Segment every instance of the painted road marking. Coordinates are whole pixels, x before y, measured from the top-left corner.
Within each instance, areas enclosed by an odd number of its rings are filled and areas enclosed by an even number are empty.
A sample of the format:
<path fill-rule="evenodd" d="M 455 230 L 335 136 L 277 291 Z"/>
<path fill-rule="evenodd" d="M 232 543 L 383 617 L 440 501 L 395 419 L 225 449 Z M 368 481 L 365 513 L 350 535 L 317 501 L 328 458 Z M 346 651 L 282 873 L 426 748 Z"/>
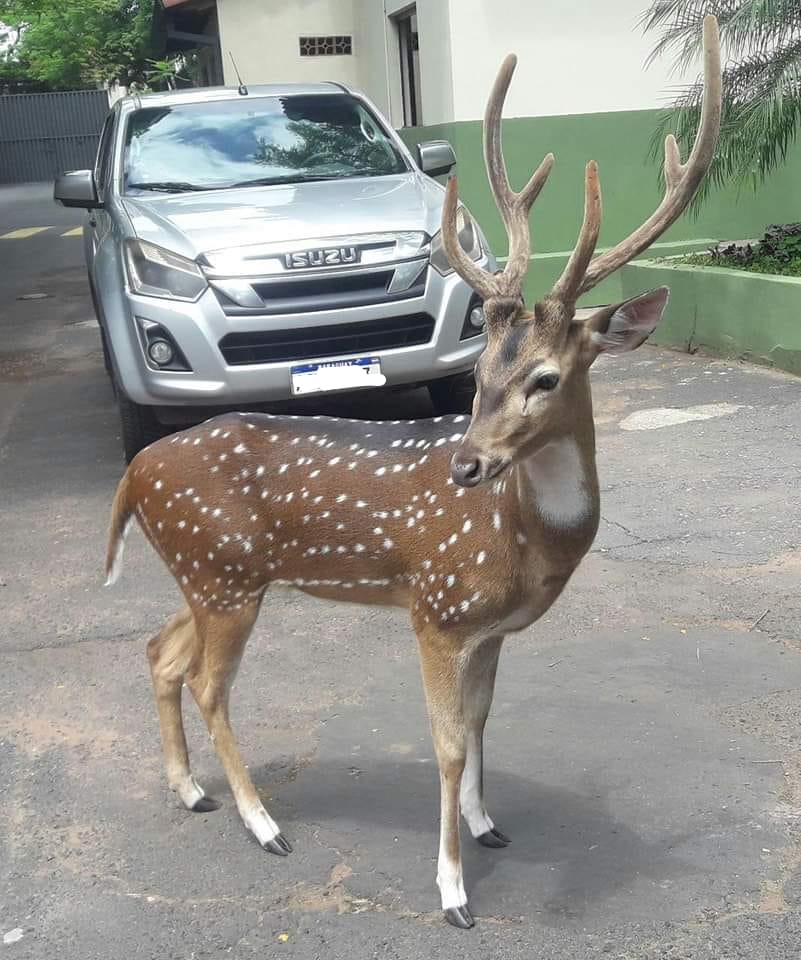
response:
<path fill-rule="evenodd" d="M 742 405 L 725 403 L 712 403 L 682 408 L 658 408 L 636 411 L 624 419 L 620 424 L 622 430 L 651 430 L 693 421 L 705 420 L 730 415 L 741 409 Z"/>
<path fill-rule="evenodd" d="M 79 226 L 69 230 L 61 234 L 61 237 L 74 237 L 81 236 L 83 232 L 83 228 Z"/>
<path fill-rule="evenodd" d="M 0 236 L 0 240 L 6 240 L 25 239 L 52 228 L 49 226 L 41 226 L 39 227 L 28 227 L 17 229 Z"/>

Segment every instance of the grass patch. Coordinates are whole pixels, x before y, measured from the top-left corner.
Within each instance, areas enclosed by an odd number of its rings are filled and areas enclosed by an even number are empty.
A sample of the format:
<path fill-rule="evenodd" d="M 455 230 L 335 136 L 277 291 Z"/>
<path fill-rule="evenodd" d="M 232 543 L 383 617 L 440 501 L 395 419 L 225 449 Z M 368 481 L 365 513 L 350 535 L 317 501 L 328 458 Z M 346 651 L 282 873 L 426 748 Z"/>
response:
<path fill-rule="evenodd" d="M 669 262 L 673 264 L 678 263 L 699 266 L 723 267 L 761 274 L 801 277 L 801 258 L 789 260 L 780 260 L 774 257 L 757 255 L 747 262 L 735 257 L 728 257 L 724 255 L 707 253 L 689 254 L 679 258 L 671 258 Z"/>

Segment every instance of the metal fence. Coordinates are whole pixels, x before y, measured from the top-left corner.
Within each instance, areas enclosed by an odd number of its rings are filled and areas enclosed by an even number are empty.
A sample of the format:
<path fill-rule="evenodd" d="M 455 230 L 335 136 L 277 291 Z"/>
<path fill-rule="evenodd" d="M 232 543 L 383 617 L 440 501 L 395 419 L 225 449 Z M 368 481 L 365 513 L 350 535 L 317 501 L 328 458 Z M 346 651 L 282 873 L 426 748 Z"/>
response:
<path fill-rule="evenodd" d="M 92 166 L 103 121 L 109 108 L 107 93 L 103 90 L 0 95 L 0 184 L 51 181 L 63 170 L 88 168 Z"/>

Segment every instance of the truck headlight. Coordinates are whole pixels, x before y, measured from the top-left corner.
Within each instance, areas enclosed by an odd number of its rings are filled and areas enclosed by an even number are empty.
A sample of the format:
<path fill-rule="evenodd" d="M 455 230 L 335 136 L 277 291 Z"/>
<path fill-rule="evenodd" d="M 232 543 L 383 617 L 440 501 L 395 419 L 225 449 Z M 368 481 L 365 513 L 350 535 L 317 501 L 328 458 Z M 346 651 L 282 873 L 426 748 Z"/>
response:
<path fill-rule="evenodd" d="M 200 268 L 194 261 L 142 240 L 135 239 L 126 241 L 125 248 L 125 256 L 129 285 L 132 291 L 141 295 L 189 301 L 196 301 L 207 287 L 207 281 Z"/>
<path fill-rule="evenodd" d="M 470 257 L 475 261 L 479 260 L 483 254 L 479 233 L 467 209 L 462 206 L 457 210 L 457 233 L 461 246 Z M 441 231 L 438 231 L 431 241 L 430 263 L 442 276 L 448 276 L 454 272 L 447 258 L 442 242 Z"/>

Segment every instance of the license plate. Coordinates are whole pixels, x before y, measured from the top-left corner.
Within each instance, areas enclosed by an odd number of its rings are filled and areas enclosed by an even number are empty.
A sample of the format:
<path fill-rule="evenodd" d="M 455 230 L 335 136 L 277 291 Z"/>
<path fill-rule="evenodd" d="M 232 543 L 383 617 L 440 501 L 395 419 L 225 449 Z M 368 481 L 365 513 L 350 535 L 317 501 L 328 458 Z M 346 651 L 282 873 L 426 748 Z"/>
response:
<path fill-rule="evenodd" d="M 363 358 L 297 365 L 290 368 L 292 395 L 297 395 L 318 392 L 379 386 L 386 384 L 386 377 L 381 373 L 380 359 L 376 357 Z"/>

